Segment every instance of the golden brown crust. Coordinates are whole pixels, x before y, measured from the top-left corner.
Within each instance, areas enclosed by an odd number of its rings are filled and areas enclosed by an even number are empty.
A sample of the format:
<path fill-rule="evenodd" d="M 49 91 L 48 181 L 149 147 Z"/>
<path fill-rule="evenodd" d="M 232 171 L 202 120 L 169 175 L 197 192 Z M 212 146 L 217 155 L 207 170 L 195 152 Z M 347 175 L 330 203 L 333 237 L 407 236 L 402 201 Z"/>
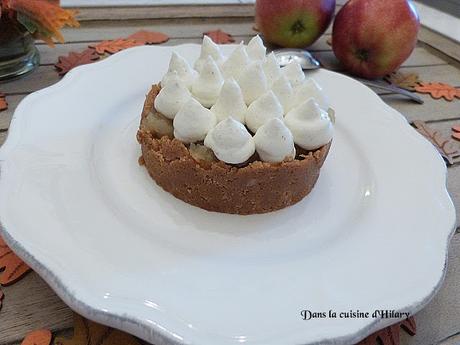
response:
<path fill-rule="evenodd" d="M 243 167 L 236 167 L 220 161 L 214 162 L 195 160 L 191 155 L 189 150 L 182 142 L 165 136 L 158 138 L 156 134 L 141 128 L 138 132 L 137 139 L 141 145 L 143 162 L 151 177 L 166 191 L 178 198 L 188 203 L 210 211 L 245 215 L 270 212 L 281 209 L 294 204 L 301 200 L 311 191 L 319 176 L 320 169 L 329 151 L 330 143 L 315 151 L 302 155 L 294 160 L 277 164 L 255 161 Z M 147 97 L 142 115 L 144 119 L 152 110 L 154 99 L 159 90 L 158 86 L 153 86 L 152 90 Z"/>

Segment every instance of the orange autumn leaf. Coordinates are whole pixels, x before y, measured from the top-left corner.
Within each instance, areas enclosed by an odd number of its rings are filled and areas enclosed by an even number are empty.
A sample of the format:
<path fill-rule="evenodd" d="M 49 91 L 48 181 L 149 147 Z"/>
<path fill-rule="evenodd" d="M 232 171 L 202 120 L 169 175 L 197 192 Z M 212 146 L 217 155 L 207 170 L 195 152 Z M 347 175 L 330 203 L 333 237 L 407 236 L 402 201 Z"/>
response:
<path fill-rule="evenodd" d="M 220 44 L 226 44 L 235 42 L 235 39 L 229 34 L 219 29 L 218 30 L 210 31 L 204 33 L 204 35 L 205 35 L 212 39 L 215 43 Z"/>
<path fill-rule="evenodd" d="M 419 120 L 415 120 L 413 124 L 418 132 L 433 144 L 436 149 L 446 161 L 450 164 L 454 164 L 454 158 L 460 155 L 459 151 L 452 140 L 443 136 L 440 132 L 432 128 L 424 122 Z"/>
<path fill-rule="evenodd" d="M 415 91 L 416 87 L 420 85 L 421 81 L 417 73 L 404 73 L 397 71 L 395 71 L 385 76 L 383 79 L 389 83 L 395 86 L 405 89 L 409 91 Z"/>
<path fill-rule="evenodd" d="M 151 31 L 141 30 L 127 37 L 128 40 L 134 40 L 140 43 L 145 44 L 160 44 L 168 41 L 170 37 L 163 33 L 159 32 L 155 32 Z"/>
<path fill-rule="evenodd" d="M 140 342 L 133 336 L 121 331 L 105 326 L 96 323 L 88 320 L 74 313 L 74 333 L 72 338 L 57 337 L 54 342 L 55 345 L 140 345 Z"/>
<path fill-rule="evenodd" d="M 415 90 L 420 93 L 427 93 L 431 95 L 434 99 L 438 99 L 443 98 L 448 101 L 452 101 L 455 97 L 460 98 L 460 89 L 452 86 L 448 84 L 434 82 L 436 83 L 421 83 L 420 86 L 415 86 Z"/>
<path fill-rule="evenodd" d="M 22 342 L 21 345 L 50 345 L 51 343 L 52 338 L 52 334 L 49 330 L 41 329 L 43 330 L 38 330 L 28 333 Z"/>
<path fill-rule="evenodd" d="M 62 76 L 69 72 L 72 69 L 78 66 L 89 64 L 100 58 L 94 49 L 89 48 L 80 53 L 76 52 L 71 52 L 66 56 L 60 56 L 58 59 L 58 63 L 55 64 L 56 69 L 58 70 L 58 74 Z"/>
<path fill-rule="evenodd" d="M 3 0 L 3 4 L 5 8 L 18 12 L 18 19 L 24 24 L 29 27 L 33 27 L 35 30 L 34 34 L 37 38 L 42 39 L 49 44 L 53 46 L 53 38 L 62 43 L 64 39 L 60 31 L 64 26 L 77 27 L 79 26 L 79 22 L 75 19 L 76 11 L 63 9 L 55 1 L 43 0 L 36 0 L 32 1 L 28 0 Z"/>
<path fill-rule="evenodd" d="M 0 270 L 4 268 L 4 271 L 0 273 L 0 284 L 5 285 L 10 284 L 16 281 L 22 277 L 26 273 L 31 270 L 30 267 L 25 264 L 7 245 L 0 236 Z"/>
<path fill-rule="evenodd" d="M 455 132 L 452 134 L 452 138 L 458 141 L 460 141 L 460 132 Z"/>
<path fill-rule="evenodd" d="M 6 100 L 5 95 L 2 93 L 0 93 L 0 111 L 4 111 L 4 110 L 8 109 L 8 104 Z"/>
<path fill-rule="evenodd" d="M 404 330 L 411 336 L 416 335 L 416 326 L 414 317 L 410 317 L 410 318 L 376 332 L 360 342 L 356 345 L 400 345 L 400 327 Z"/>
<path fill-rule="evenodd" d="M 113 54 L 126 49 L 137 46 L 143 45 L 144 44 L 132 39 L 125 39 L 119 38 L 119 39 L 103 41 L 97 44 L 91 45 L 88 47 L 95 49 L 98 54 L 102 55 L 106 53 Z"/>

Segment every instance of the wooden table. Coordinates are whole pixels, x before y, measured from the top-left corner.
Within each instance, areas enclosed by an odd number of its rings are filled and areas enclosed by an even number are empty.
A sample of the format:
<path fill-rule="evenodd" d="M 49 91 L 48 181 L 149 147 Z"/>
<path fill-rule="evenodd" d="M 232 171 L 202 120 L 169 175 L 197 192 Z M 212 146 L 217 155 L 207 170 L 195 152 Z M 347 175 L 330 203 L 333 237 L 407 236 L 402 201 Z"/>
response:
<path fill-rule="evenodd" d="M 172 38 L 166 45 L 175 45 L 188 42 L 200 43 L 203 32 L 218 28 L 230 33 L 238 40 L 247 40 L 255 34 L 253 27 L 253 5 L 225 5 L 221 6 L 183 6 L 139 7 L 111 9 L 81 9 L 80 19 L 83 27 L 64 31 L 67 42 L 52 49 L 38 42 L 42 62 L 36 72 L 22 79 L 0 84 L 0 91 L 6 93 L 10 106 L 8 110 L 0 113 L 0 145 L 5 140 L 12 115 L 19 102 L 28 94 L 57 82 L 59 78 L 53 66 L 58 57 L 72 51 L 81 51 L 91 43 L 103 40 L 124 37 L 141 29 L 160 31 L 167 34 Z M 55 294 L 36 273 L 31 273 L 12 286 L 2 288 L 6 297 L 0 316 L 0 345 L 18 344 L 27 332 L 39 328 L 49 328 L 56 334 L 68 333 L 72 325 L 72 312 Z M 446 279 L 442 288 L 430 304 L 416 315 L 418 332 L 415 338 L 403 335 L 402 344 L 455 344 L 460 342 L 460 232 L 458 228 L 450 246 L 448 270 Z M 420 40 L 414 52 L 400 70 L 407 72 L 417 72 L 424 81 L 439 81 L 460 87 L 460 46 L 451 41 L 423 28 L 419 36 Z M 423 120 L 449 136 L 451 125 L 460 123 L 460 100 L 449 102 L 442 100 L 434 100 L 423 94 L 425 105 L 418 105 L 393 93 L 380 93 L 383 100 L 406 116 L 408 121 Z M 448 188 L 455 204 L 460 206 L 460 162 L 448 168 Z M 324 58 L 332 57 L 331 47 L 326 42 L 332 32 L 330 28 L 325 35 L 311 47 L 311 51 Z M 407 267 L 408 273 L 412 270 L 423 269 L 423 267 Z M 394 285 L 398 282 L 387 282 Z"/>

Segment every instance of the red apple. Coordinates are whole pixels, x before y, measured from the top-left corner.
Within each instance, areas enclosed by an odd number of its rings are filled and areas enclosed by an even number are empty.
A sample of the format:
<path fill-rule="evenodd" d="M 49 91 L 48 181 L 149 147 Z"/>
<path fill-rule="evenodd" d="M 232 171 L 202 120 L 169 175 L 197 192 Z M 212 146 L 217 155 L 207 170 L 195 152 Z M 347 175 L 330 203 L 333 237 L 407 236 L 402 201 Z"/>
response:
<path fill-rule="evenodd" d="M 381 77 L 397 69 L 409 56 L 415 47 L 417 40 L 417 34 L 420 26 L 419 17 L 412 3 L 407 0 L 350 0 L 343 7 L 336 16 L 333 27 L 332 44 L 334 53 L 346 69 L 353 74 L 371 79 Z"/>
<path fill-rule="evenodd" d="M 336 0 L 256 0 L 256 23 L 258 28 L 263 35 L 266 41 L 285 47 L 291 47 L 302 48 L 310 45 L 318 39 L 322 35 L 329 25 L 333 17 L 335 9 Z"/>

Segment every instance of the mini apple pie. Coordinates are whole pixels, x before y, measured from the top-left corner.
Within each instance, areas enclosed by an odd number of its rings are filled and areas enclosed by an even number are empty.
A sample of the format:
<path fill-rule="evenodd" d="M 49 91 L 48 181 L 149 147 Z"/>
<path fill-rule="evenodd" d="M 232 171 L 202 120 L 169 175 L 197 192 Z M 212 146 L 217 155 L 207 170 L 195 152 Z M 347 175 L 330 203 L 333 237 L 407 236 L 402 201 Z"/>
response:
<path fill-rule="evenodd" d="M 247 46 L 240 43 L 228 58 L 224 57 L 218 46 L 205 36 L 202 44 L 200 56 L 192 68 L 187 61 L 176 53 L 172 54 L 169 69 L 159 84 L 153 86 L 146 98 L 137 135 L 142 151 L 141 162 L 158 185 L 176 197 L 190 204 L 211 211 L 244 215 L 271 212 L 295 204 L 309 194 L 316 182 L 332 141 L 333 131 L 332 111 L 328 100 L 315 80 L 306 77 L 299 65 L 294 62 L 283 68 L 279 67 L 273 53 L 266 56 L 266 49 L 260 37 L 254 37 Z"/>

